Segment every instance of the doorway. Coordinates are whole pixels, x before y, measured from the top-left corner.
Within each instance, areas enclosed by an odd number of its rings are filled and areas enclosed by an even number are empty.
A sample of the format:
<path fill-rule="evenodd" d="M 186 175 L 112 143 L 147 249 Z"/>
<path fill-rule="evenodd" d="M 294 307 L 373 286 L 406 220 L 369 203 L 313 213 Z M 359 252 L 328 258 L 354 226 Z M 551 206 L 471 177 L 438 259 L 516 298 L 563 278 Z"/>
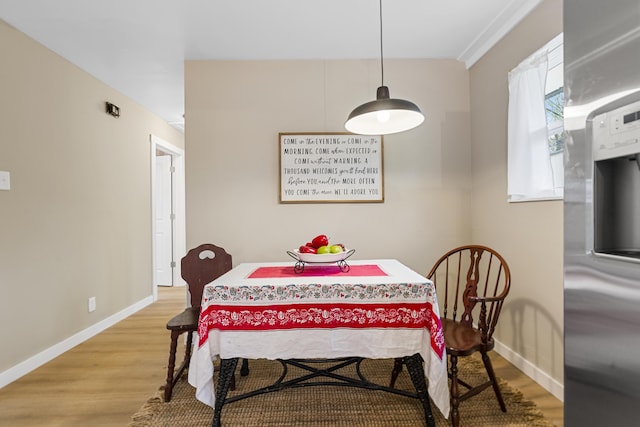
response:
<path fill-rule="evenodd" d="M 152 222 L 153 300 L 157 300 L 158 286 L 184 286 L 185 284 L 181 277 L 180 260 L 185 252 L 185 221 L 184 150 L 177 147 L 151 134 L 151 188 L 152 202 L 151 206 Z"/>
<path fill-rule="evenodd" d="M 154 222 L 155 226 L 154 233 L 154 284 L 157 286 L 173 286 L 173 280 L 172 274 L 174 265 L 173 254 L 173 229 L 172 225 L 173 217 L 172 200 L 173 196 L 172 187 L 172 183 L 174 170 L 172 164 L 172 155 L 159 149 L 156 152 L 155 162 L 154 211 Z"/>

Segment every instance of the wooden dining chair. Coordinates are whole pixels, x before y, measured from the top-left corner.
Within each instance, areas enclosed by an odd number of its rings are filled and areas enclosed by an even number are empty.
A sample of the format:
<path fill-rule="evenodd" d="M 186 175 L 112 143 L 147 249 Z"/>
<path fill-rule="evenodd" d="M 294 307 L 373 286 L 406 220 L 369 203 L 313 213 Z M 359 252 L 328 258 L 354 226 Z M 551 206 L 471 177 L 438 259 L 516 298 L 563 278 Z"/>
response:
<path fill-rule="evenodd" d="M 451 250 L 438 259 L 427 276 L 435 285 L 438 290 L 439 303 L 442 308 L 441 318 L 449 364 L 448 370 L 450 380 L 451 420 L 453 426 L 457 427 L 460 421 L 459 410 L 459 403 L 476 395 L 488 387 L 492 386 L 502 412 L 506 412 L 506 407 L 488 353 L 494 346 L 493 336 L 504 301 L 510 289 L 511 274 L 507 263 L 501 255 L 489 247 L 478 245 L 466 245 Z M 472 386 L 458 377 L 458 358 L 470 356 L 476 352 L 480 353 L 488 377 L 487 381 L 479 385 Z M 396 359 L 392 373 L 391 386 L 392 388 L 402 368 L 403 359 Z M 460 386 L 464 387 L 464 393 L 460 394 Z"/>
<path fill-rule="evenodd" d="M 171 331 L 171 340 L 167 374 L 164 396 L 165 402 L 170 401 L 173 387 L 184 371 L 188 369 L 191 357 L 193 338 L 193 333 L 197 331 L 202 297 L 204 286 L 232 269 L 232 257 L 223 248 L 207 243 L 190 250 L 181 260 L 181 275 L 187 284 L 190 296 L 190 306 L 167 322 L 166 328 Z M 174 375 L 177 345 L 179 336 L 184 333 L 188 333 L 185 354 L 185 358 Z M 248 373 L 248 367 L 244 365 L 244 374 Z"/>

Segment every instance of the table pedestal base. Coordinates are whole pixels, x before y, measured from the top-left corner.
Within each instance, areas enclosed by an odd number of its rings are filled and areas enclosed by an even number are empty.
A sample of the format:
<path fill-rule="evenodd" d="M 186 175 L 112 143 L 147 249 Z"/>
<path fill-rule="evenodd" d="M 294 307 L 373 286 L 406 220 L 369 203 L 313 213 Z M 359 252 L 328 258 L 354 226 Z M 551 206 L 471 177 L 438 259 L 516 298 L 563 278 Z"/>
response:
<path fill-rule="evenodd" d="M 425 415 L 425 426 L 430 427 L 435 427 L 435 419 L 432 414 L 423 365 L 423 359 L 418 353 L 404 358 L 405 363 L 417 393 L 401 390 L 370 382 L 365 378 L 360 369 L 360 364 L 365 359 L 357 357 L 334 359 L 299 359 L 277 360 L 283 365 L 283 371 L 281 375 L 272 385 L 239 395 L 227 398 L 229 387 L 238 363 L 238 358 L 226 359 L 221 359 L 212 426 L 213 427 L 221 427 L 221 412 L 224 404 L 229 403 L 257 395 L 294 387 L 320 386 L 324 385 L 357 387 L 374 390 L 379 390 L 419 399 L 422 405 Z M 286 376 L 288 364 L 305 370 L 310 373 L 287 381 L 283 381 Z M 355 363 L 357 378 L 348 377 L 335 372 L 339 369 Z M 316 368 L 314 363 L 334 362 L 335 364 L 327 368 Z M 324 377 L 331 380 L 309 382 L 308 380 L 319 377 Z"/>

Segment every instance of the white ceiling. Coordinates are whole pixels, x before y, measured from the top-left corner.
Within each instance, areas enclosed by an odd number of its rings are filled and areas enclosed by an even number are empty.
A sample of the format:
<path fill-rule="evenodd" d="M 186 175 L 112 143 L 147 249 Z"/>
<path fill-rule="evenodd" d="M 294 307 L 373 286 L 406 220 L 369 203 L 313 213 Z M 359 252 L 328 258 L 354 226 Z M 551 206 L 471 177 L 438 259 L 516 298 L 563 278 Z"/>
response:
<path fill-rule="evenodd" d="M 185 60 L 224 59 L 380 59 L 379 0 L 78 0 L 0 0 L 0 18 L 11 25 L 178 127 L 184 120 L 183 64 Z M 468 68 L 542 0 L 385 0 L 382 5 L 384 58 L 453 58 L 465 62 Z"/>

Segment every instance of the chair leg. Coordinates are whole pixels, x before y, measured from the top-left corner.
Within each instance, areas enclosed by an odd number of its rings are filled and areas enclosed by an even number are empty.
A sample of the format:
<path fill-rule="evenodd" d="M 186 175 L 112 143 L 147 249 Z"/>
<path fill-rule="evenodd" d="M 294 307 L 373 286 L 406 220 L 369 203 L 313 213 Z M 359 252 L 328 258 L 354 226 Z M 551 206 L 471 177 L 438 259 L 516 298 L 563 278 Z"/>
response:
<path fill-rule="evenodd" d="M 393 388 L 398 377 L 402 370 L 403 363 L 403 359 L 401 358 L 395 358 L 394 362 L 394 366 L 391 374 L 391 378 L 389 388 Z"/>
<path fill-rule="evenodd" d="M 176 352 L 177 348 L 177 343 L 180 332 L 178 331 L 171 331 L 171 338 L 169 358 L 168 363 L 166 383 L 164 393 L 164 398 L 165 402 L 169 402 L 171 400 L 173 384 L 173 375 L 175 367 Z"/>
<path fill-rule="evenodd" d="M 458 409 L 460 401 L 459 398 L 460 395 L 459 390 L 458 377 L 457 356 L 450 355 L 450 361 L 451 369 L 450 367 L 451 383 L 450 393 L 451 397 L 451 421 L 453 427 L 459 427 L 459 411 Z"/>
<path fill-rule="evenodd" d="M 243 359 L 242 362 L 240 372 L 241 376 L 247 376 L 249 373 L 249 368 L 248 359 Z"/>
<path fill-rule="evenodd" d="M 482 355 L 482 359 L 493 388 L 499 403 L 502 412 L 506 412 L 506 406 L 503 399 L 492 365 L 491 361 L 487 353 L 483 351 Z"/>
<path fill-rule="evenodd" d="M 193 334 L 192 332 L 188 332 L 187 341 L 185 351 L 185 358 L 184 363 L 185 369 L 188 369 L 190 365 L 193 341 Z"/>

